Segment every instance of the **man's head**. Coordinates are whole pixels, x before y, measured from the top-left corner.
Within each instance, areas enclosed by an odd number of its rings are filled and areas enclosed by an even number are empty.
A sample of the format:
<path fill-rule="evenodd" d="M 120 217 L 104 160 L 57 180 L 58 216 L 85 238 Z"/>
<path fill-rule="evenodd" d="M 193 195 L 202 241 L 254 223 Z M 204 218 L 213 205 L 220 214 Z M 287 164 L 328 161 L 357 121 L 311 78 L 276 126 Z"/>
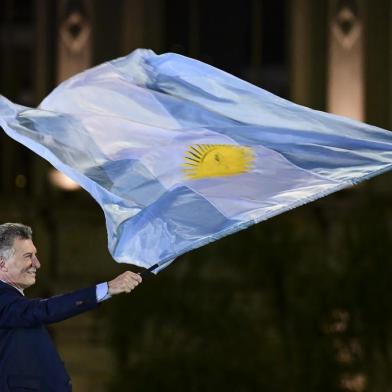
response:
<path fill-rule="evenodd" d="M 37 258 L 37 251 L 32 241 L 32 231 L 30 227 L 17 223 L 5 223 L 0 226 L 0 279 L 22 289 L 24 289 L 34 284 L 36 279 L 36 271 L 40 268 L 40 264 Z"/>

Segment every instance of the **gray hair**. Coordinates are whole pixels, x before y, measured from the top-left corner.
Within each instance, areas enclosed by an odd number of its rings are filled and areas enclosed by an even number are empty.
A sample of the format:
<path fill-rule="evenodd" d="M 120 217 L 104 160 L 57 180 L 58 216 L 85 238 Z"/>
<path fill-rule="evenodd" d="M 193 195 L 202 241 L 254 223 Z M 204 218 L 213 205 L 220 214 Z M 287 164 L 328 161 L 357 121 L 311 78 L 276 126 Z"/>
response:
<path fill-rule="evenodd" d="M 0 225 L 0 257 L 6 260 L 13 256 L 15 250 L 13 246 L 15 239 L 19 238 L 20 239 L 32 239 L 32 229 L 28 226 L 24 225 L 20 223 L 5 223 Z"/>

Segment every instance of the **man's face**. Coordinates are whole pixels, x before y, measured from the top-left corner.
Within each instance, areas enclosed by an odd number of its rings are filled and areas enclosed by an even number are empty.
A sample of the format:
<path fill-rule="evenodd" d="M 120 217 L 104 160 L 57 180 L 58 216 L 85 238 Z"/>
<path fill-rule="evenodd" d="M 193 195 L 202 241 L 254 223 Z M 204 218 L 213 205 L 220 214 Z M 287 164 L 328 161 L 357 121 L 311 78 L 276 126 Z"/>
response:
<path fill-rule="evenodd" d="M 8 282 L 22 289 L 29 287 L 35 283 L 36 279 L 36 273 L 40 266 L 37 256 L 37 251 L 31 239 L 24 239 L 16 238 L 14 241 L 13 246 L 15 253 L 7 260 L 0 258 L 0 279 Z"/>

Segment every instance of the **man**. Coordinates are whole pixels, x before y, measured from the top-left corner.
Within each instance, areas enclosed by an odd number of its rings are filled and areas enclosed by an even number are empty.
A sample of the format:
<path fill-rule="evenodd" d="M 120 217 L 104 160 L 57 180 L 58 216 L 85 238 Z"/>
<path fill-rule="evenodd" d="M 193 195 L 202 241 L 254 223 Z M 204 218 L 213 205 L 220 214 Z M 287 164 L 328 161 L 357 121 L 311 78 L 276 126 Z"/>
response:
<path fill-rule="evenodd" d="M 141 281 L 140 275 L 128 271 L 108 282 L 67 294 L 44 299 L 26 299 L 23 291 L 35 283 L 37 271 L 40 267 L 40 263 L 37 257 L 37 251 L 32 241 L 32 231 L 30 227 L 16 223 L 5 223 L 0 226 L 0 392 L 6 392 L 27 391 L 54 392 L 72 391 L 70 379 L 49 335 L 44 325 L 60 321 L 97 307 L 98 303 L 120 293 L 130 293 Z"/>

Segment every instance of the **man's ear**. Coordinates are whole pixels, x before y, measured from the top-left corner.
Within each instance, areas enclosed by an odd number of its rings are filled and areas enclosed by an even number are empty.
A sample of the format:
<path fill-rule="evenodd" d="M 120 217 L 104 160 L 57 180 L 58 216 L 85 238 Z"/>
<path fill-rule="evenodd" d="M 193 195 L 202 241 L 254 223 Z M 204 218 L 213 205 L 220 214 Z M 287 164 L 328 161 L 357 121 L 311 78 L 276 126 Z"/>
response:
<path fill-rule="evenodd" d="M 5 260 L 4 258 L 0 256 L 0 271 L 7 272 L 8 270 L 5 264 Z"/>

